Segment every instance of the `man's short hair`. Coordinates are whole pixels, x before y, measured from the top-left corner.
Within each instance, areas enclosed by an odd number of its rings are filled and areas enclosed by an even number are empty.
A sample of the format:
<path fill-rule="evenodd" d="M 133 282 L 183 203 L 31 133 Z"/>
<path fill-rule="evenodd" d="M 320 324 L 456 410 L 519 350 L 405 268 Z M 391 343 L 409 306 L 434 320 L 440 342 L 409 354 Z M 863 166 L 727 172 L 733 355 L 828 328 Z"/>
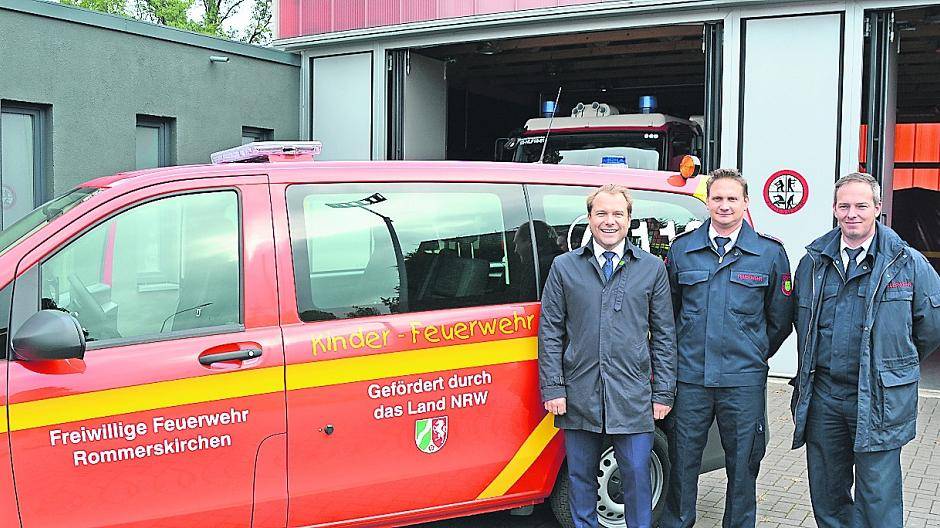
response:
<path fill-rule="evenodd" d="M 602 193 L 613 194 L 621 194 L 625 198 L 627 206 L 627 212 L 628 216 L 632 217 L 632 211 L 633 201 L 629 189 L 625 186 L 617 184 L 607 184 L 598 188 L 587 197 L 586 201 L 587 211 L 589 215 L 592 212 L 593 202 L 597 195 Z"/>
<path fill-rule="evenodd" d="M 737 182 L 742 186 L 744 198 L 748 198 L 748 183 L 737 169 L 727 168 L 719 168 L 709 172 L 706 184 L 706 195 L 710 197 L 710 190 L 714 182 L 723 179 L 729 179 Z"/>
<path fill-rule="evenodd" d="M 844 176 L 837 180 L 834 190 L 833 199 L 833 204 L 836 205 L 837 193 L 841 187 L 849 183 L 855 182 L 864 183 L 870 186 L 872 191 L 874 205 L 877 206 L 881 204 L 881 186 L 875 178 L 869 174 L 860 172 L 855 172 Z"/>

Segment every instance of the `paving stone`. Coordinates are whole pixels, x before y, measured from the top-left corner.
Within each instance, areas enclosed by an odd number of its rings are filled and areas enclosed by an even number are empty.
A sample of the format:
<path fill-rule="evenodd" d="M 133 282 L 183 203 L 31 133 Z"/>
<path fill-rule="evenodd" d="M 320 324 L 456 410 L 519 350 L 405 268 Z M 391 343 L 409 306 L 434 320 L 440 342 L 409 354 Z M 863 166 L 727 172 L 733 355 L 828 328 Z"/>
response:
<path fill-rule="evenodd" d="M 791 451 L 793 424 L 789 414 L 790 388 L 784 381 L 772 379 L 768 385 L 768 419 L 770 438 L 767 454 L 761 466 L 757 487 L 757 528 L 816 528 L 809 497 L 805 448 Z M 905 517 L 904 528 L 940 528 L 940 420 L 940 398 L 922 396 L 918 403 L 918 436 L 902 450 L 902 462 Z M 558 528 L 547 505 L 539 505 L 531 517 L 510 517 L 504 511 L 465 519 L 420 525 L 424 528 Z M 718 470 L 700 477 L 698 501 L 698 518 L 694 528 L 719 528 L 724 510 L 724 497 L 727 480 L 723 470 Z"/>

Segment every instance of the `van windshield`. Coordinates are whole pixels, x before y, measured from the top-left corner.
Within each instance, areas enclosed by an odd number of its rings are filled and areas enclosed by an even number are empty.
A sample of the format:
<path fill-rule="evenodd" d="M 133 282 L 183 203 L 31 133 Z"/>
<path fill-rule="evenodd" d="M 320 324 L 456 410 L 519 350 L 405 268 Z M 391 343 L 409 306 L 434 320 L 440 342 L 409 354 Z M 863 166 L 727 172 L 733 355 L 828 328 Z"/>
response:
<path fill-rule="evenodd" d="M 655 170 L 661 169 L 660 163 L 661 153 L 664 149 L 664 134 L 657 132 L 625 131 L 621 132 L 587 133 L 550 133 L 543 163 L 552 164 L 597 166 L 608 164 L 624 164 L 631 168 Z M 544 135 L 520 138 L 514 161 L 529 163 L 538 161 L 542 151 Z"/>
<path fill-rule="evenodd" d="M 87 187 L 80 187 L 72 190 L 60 197 L 53 199 L 38 207 L 10 226 L 0 232 L 0 254 L 5 252 L 26 236 L 47 224 L 55 218 L 70 210 L 97 192 L 99 188 Z"/>

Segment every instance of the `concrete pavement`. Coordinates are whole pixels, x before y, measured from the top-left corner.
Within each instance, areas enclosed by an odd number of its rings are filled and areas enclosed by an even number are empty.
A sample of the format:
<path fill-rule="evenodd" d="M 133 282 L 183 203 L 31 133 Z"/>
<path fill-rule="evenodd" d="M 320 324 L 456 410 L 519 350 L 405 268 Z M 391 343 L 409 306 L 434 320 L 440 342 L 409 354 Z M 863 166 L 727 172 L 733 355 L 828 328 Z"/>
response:
<path fill-rule="evenodd" d="M 791 387 L 782 380 L 772 379 L 768 387 L 769 425 L 771 437 L 758 480 L 758 528 L 816 527 L 810 504 L 806 468 L 805 449 L 791 450 L 793 427 L 789 412 Z M 904 473 L 905 528 L 940 527 L 940 392 L 922 390 L 919 402 L 917 438 L 902 450 L 902 469 Z M 539 505 L 530 517 L 513 517 L 504 512 L 421 525 L 425 528 L 558 528 L 547 505 Z M 716 528 L 721 526 L 726 479 L 722 469 L 702 476 L 700 480 L 697 528 Z"/>

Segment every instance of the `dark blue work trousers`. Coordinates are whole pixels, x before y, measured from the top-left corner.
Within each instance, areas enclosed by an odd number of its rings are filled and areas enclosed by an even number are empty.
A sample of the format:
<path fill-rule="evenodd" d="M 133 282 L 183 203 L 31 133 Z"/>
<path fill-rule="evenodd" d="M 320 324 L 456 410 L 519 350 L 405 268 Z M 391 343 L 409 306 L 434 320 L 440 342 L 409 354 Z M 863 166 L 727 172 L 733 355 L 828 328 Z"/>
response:
<path fill-rule="evenodd" d="M 839 399 L 817 385 L 809 407 L 806 430 L 807 460 L 811 500 L 817 525 L 821 528 L 901 528 L 903 520 L 902 489 L 902 477 L 900 461 L 900 448 L 884 451 L 857 453 L 853 450 L 856 432 L 857 401 L 855 397 Z M 851 489 L 853 482 L 855 487 L 853 496 Z"/>
<path fill-rule="evenodd" d="M 622 481 L 626 524 L 628 528 L 651 528 L 652 518 L 652 501 L 650 459 L 653 443 L 653 432 L 632 434 L 612 434 L 606 435 L 612 442 Z M 598 470 L 604 444 L 604 434 L 580 430 L 569 430 L 565 429 L 566 452 L 569 477 L 569 502 L 574 523 L 577 528 L 597 528 L 599 523 L 597 514 L 598 488 Z"/>
<path fill-rule="evenodd" d="M 674 407 L 668 418 L 670 426 L 668 431 L 671 472 L 666 509 L 659 523 L 660 528 L 690 528 L 695 524 L 698 483 L 703 453 L 711 424 L 716 418 L 725 455 L 726 471 L 728 478 L 722 527 L 755 527 L 756 517 L 756 479 L 766 447 L 765 420 L 766 385 L 735 387 L 710 387 L 679 382 Z"/>

